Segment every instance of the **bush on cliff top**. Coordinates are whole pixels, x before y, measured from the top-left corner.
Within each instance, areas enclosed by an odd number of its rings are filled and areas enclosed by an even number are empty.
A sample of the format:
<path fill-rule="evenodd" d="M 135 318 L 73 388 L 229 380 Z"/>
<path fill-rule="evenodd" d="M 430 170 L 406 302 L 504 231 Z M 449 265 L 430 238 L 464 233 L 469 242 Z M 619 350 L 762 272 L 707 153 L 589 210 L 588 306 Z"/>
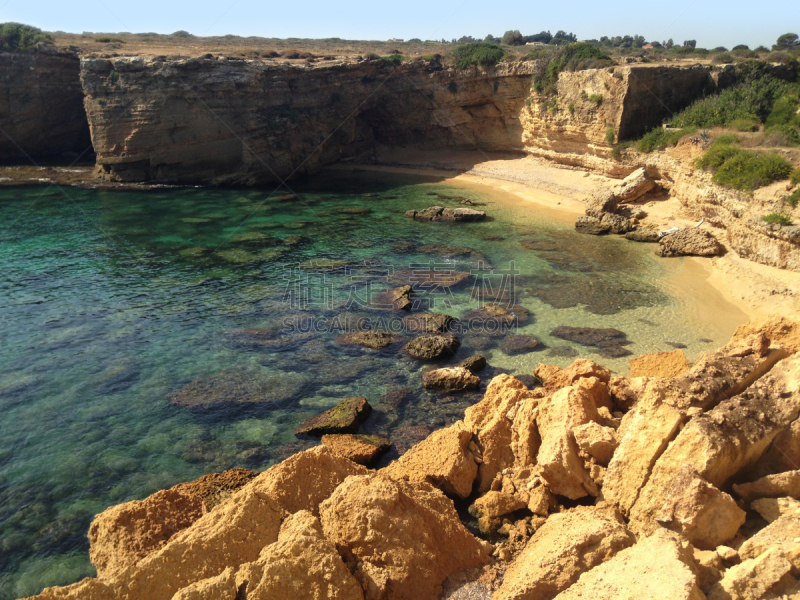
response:
<path fill-rule="evenodd" d="M 476 42 L 457 47 L 450 53 L 455 59 L 455 64 L 458 69 L 465 69 L 471 66 L 476 65 L 486 67 L 494 66 L 502 59 L 505 53 L 499 45 L 483 42 Z"/>
<path fill-rule="evenodd" d="M 667 130 L 661 127 L 657 127 L 646 134 L 640 139 L 637 145 L 639 150 L 644 153 L 648 153 L 657 150 L 662 150 L 670 146 L 675 146 L 682 137 L 696 132 L 697 127 L 687 127 L 676 131 Z"/>
<path fill-rule="evenodd" d="M 35 27 L 30 26 L 17 23 L 4 23 L 0 25 L 0 51 L 9 51 L 26 50 L 34 47 L 38 42 L 52 43 L 52 37 L 48 34 Z"/>
<path fill-rule="evenodd" d="M 800 93 L 800 85 L 779 79 L 765 71 L 763 63 L 758 63 L 746 69 L 743 82 L 716 95 L 707 97 L 697 101 L 672 119 L 671 123 L 672 127 L 686 127 L 690 126 L 705 127 L 724 126 L 737 120 L 742 119 L 764 123 L 771 114 L 779 99 L 786 95 Z"/>
<path fill-rule="evenodd" d="M 533 87 L 539 94 L 550 94 L 555 93 L 559 74 L 563 71 L 575 71 L 606 66 L 610 64 L 611 58 L 594 45 L 589 43 L 579 42 L 569 44 L 539 58 L 533 80 Z"/>

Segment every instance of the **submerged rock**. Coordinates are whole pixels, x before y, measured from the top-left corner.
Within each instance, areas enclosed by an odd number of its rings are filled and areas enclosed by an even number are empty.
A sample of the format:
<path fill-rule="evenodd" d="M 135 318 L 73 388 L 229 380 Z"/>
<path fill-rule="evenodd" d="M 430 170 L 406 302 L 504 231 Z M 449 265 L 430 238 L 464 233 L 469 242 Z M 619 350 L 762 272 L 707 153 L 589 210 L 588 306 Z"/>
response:
<path fill-rule="evenodd" d="M 295 429 L 294 434 L 319 435 L 331 433 L 356 433 L 361 422 L 367 418 L 371 412 L 371 407 L 365 398 L 361 397 L 344 398 L 337 406 L 327 410 L 317 416 L 306 419 Z"/>
<path fill-rule="evenodd" d="M 448 332 L 457 320 L 450 316 L 445 314 L 433 313 L 420 314 L 403 317 L 403 322 L 405 329 L 412 333 L 443 333 Z"/>
<path fill-rule="evenodd" d="M 467 369 L 473 373 L 477 373 L 483 370 L 487 365 L 487 360 L 482 356 L 478 355 L 474 355 L 460 362 L 455 366 L 462 367 Z"/>
<path fill-rule="evenodd" d="M 508 334 L 500 344 L 500 349 L 505 353 L 509 355 L 515 355 L 544 349 L 544 346 L 540 340 L 532 336 L 520 334 Z"/>
<path fill-rule="evenodd" d="M 178 390 L 168 395 L 168 399 L 176 406 L 191 408 L 200 408 L 223 404 L 243 404 L 276 402 L 287 400 L 300 394 L 308 381 L 306 376 L 296 373 L 283 372 L 279 376 L 246 369 L 232 368 L 214 374 L 197 378 Z"/>
<path fill-rule="evenodd" d="M 377 308 L 390 307 L 396 310 L 411 310 L 413 303 L 410 298 L 413 292 L 412 286 L 408 285 L 402 286 L 390 289 L 375 295 L 371 300 L 369 306 Z"/>
<path fill-rule="evenodd" d="M 611 328 L 600 328 L 578 327 L 560 326 L 551 331 L 552 336 L 586 346 L 590 346 L 599 348 L 598 352 L 602 355 L 611 358 L 615 358 L 629 355 L 633 353 L 623 347 L 631 343 L 624 332 Z"/>
<path fill-rule="evenodd" d="M 389 277 L 389 282 L 393 284 L 404 285 L 410 285 L 415 289 L 425 289 L 437 285 L 437 289 L 446 288 L 457 288 L 469 281 L 472 277 L 472 273 L 448 269 L 444 270 L 426 269 L 421 268 L 419 269 L 410 269 L 394 271 Z"/>
<path fill-rule="evenodd" d="M 338 343 L 359 345 L 375 349 L 382 349 L 398 341 L 400 338 L 397 334 L 379 331 L 359 331 L 361 332 L 350 333 L 337 337 Z"/>
<path fill-rule="evenodd" d="M 452 356 L 458 350 L 460 343 L 457 337 L 451 334 L 446 334 L 442 335 L 428 335 L 420 337 L 410 341 L 405 347 L 405 351 L 414 358 L 426 361 L 431 361 Z"/>
<path fill-rule="evenodd" d="M 486 212 L 467 208 L 446 208 L 438 206 L 433 206 L 420 211 L 410 210 L 405 213 L 407 217 L 417 220 L 424 221 L 442 221 L 465 222 L 471 222 L 484 220 L 486 216 Z"/>

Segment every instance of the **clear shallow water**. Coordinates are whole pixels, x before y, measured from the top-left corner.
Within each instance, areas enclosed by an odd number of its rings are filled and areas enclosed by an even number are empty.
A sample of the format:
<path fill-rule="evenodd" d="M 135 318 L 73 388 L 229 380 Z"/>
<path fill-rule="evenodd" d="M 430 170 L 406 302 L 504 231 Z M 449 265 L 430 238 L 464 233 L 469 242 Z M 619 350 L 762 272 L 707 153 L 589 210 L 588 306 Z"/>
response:
<path fill-rule="evenodd" d="M 539 361 L 566 365 L 577 355 L 593 358 L 624 373 L 628 358 L 608 359 L 587 348 L 549 336 L 556 325 L 615 327 L 627 333 L 632 354 L 672 349 L 668 342 L 685 344 L 690 356 L 722 342 L 714 328 L 698 322 L 684 302 L 667 296 L 658 286 L 668 267 L 653 256 L 651 246 L 576 234 L 569 226 L 539 217 L 534 209 L 497 204 L 487 194 L 419 180 L 331 175 L 297 187 L 302 200 L 268 198 L 266 191 L 169 190 L 132 192 L 67 189 L 71 202 L 55 188 L 0 189 L 0 502 L 0 599 L 30 595 L 49 585 L 70 583 L 95 572 L 88 562 L 86 532 L 93 515 L 111 505 L 140 497 L 208 472 L 239 466 L 260 470 L 306 446 L 291 433 L 299 421 L 346 396 L 366 396 L 376 409 L 366 428 L 389 436 L 400 449 L 459 417 L 480 395 L 445 397 L 421 390 L 421 364 L 402 355 L 400 343 L 380 351 L 338 344 L 335 331 L 295 335 L 280 333 L 284 319 L 337 318 L 340 324 L 374 313 L 344 303 L 365 293 L 364 282 L 377 280 L 377 265 L 404 269 L 433 261 L 436 269 L 476 270 L 480 262 L 505 272 L 514 260 L 516 299 L 532 316 L 517 332 L 536 336 L 547 346 L 539 352 L 509 356 L 495 346 L 502 340 L 466 334 L 455 361 L 480 351 L 494 368 L 527 375 Z M 418 223 L 404 217 L 405 211 L 434 205 L 459 206 L 436 193 L 486 202 L 491 221 L 473 224 Z M 436 311 L 462 317 L 478 307 L 470 283 L 446 296 L 432 293 Z M 197 394 L 236 400 L 207 406 L 186 407 Z M 324 301 L 298 306 L 286 292 L 300 290 Z M 485 275 L 496 286 L 503 275 Z"/>

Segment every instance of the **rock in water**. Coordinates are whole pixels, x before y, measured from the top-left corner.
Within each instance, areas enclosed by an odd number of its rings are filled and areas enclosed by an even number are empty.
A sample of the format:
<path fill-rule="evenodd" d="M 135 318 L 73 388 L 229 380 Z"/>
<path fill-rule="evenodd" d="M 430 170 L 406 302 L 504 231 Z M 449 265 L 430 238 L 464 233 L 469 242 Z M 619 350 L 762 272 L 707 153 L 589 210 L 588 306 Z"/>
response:
<path fill-rule="evenodd" d="M 327 410 L 317 416 L 306 419 L 295 429 L 294 434 L 321 435 L 335 433 L 356 433 L 361 422 L 367 418 L 371 412 L 371 407 L 365 398 L 361 397 L 344 398 L 337 406 Z"/>
<path fill-rule="evenodd" d="M 443 335 L 429 335 L 420 337 L 413 340 L 408 343 L 405 348 L 406 352 L 411 356 L 420 360 L 431 361 L 442 358 L 452 356 L 458 350 L 460 343 L 457 337 L 451 334 Z"/>
<path fill-rule="evenodd" d="M 601 348 L 606 347 L 618 346 L 630 344 L 625 333 L 617 329 L 611 328 L 599 328 L 581 327 L 559 326 L 551 331 L 552 336 L 586 346 L 592 346 Z"/>
<path fill-rule="evenodd" d="M 375 435 L 333 434 L 327 434 L 322 436 L 321 441 L 323 445 L 328 447 L 334 453 L 349 459 L 359 464 L 367 465 L 374 461 L 379 455 L 387 451 L 391 445 L 388 439 Z"/>
<path fill-rule="evenodd" d="M 450 367 L 448 368 L 437 369 L 423 372 L 423 386 L 427 389 L 432 389 L 447 392 L 458 392 L 477 389 L 480 385 L 481 380 L 467 369 L 462 367 Z"/>
<path fill-rule="evenodd" d="M 716 256 L 724 253 L 724 247 L 712 234 L 705 230 L 693 228 L 681 230 L 663 237 L 659 239 L 660 247 L 658 253 L 663 257 L 668 257 L 689 255 L 710 256 Z"/>
<path fill-rule="evenodd" d="M 483 370 L 487 365 L 487 360 L 482 356 L 478 355 L 474 355 L 466 359 L 465 359 L 456 365 L 458 367 L 462 367 L 467 369 L 474 374 Z"/>
<path fill-rule="evenodd" d="M 500 345 L 500 349 L 505 353 L 509 355 L 515 355 L 544 349 L 544 346 L 540 340 L 532 336 L 520 334 L 508 334 Z"/>
<path fill-rule="evenodd" d="M 381 349 L 394 343 L 400 339 L 398 335 L 393 333 L 378 331 L 362 331 L 343 335 L 337 337 L 337 341 L 344 344 L 348 344 L 359 345 L 375 349 Z"/>
<path fill-rule="evenodd" d="M 408 285 L 402 286 L 390 289 L 375 295 L 369 303 L 371 307 L 379 308 L 390 307 L 396 310 L 411 310 L 413 303 L 410 298 L 413 291 L 412 286 Z"/>
<path fill-rule="evenodd" d="M 577 232 L 586 234 L 595 235 L 601 235 L 609 233 L 611 229 L 611 225 L 602 223 L 601 219 L 591 216 L 579 216 L 576 221 L 575 226 Z"/>
<path fill-rule="evenodd" d="M 410 333 L 444 333 L 450 330 L 451 326 L 455 323 L 456 319 L 445 314 L 433 313 L 428 314 L 420 314 L 403 317 L 403 325 Z"/>
<path fill-rule="evenodd" d="M 407 217 L 417 220 L 426 221 L 443 221 L 466 222 L 471 222 L 484 220 L 486 216 L 486 212 L 467 208 L 446 208 L 439 206 L 433 206 L 420 211 L 410 210 L 405 213 Z"/>

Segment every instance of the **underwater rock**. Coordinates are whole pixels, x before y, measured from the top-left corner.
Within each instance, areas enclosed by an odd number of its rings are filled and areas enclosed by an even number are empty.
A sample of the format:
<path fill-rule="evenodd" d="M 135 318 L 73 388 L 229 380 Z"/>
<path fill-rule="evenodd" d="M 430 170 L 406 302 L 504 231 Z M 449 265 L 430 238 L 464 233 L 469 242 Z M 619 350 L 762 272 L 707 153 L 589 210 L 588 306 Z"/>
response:
<path fill-rule="evenodd" d="M 403 317 L 403 323 L 408 332 L 415 333 L 444 333 L 450 331 L 451 327 L 458 320 L 448 315 L 436 313 L 426 313 Z"/>
<path fill-rule="evenodd" d="M 442 269 L 438 270 L 429 268 L 396 270 L 389 277 L 389 282 L 393 284 L 404 285 L 410 285 L 416 290 L 420 288 L 424 289 L 437 285 L 437 289 L 446 288 L 457 288 L 464 284 L 472 278 L 472 274 L 465 272 L 448 269 Z"/>
<path fill-rule="evenodd" d="M 427 335 L 413 339 L 405 347 L 405 351 L 414 358 L 426 361 L 431 361 L 446 357 L 452 356 L 458 350 L 460 343 L 457 337 L 451 334 L 443 335 Z"/>
<path fill-rule="evenodd" d="M 520 334 L 508 334 L 500 344 L 500 349 L 506 354 L 513 355 L 530 352 L 537 350 L 543 350 L 544 346 L 540 340 L 532 336 Z"/>
<path fill-rule="evenodd" d="M 369 208 L 349 207 L 347 208 L 336 209 L 336 212 L 341 214 L 358 215 L 367 215 L 371 213 L 371 209 Z"/>
<path fill-rule="evenodd" d="M 189 408 L 197 408 L 223 404 L 243 404 L 280 402 L 301 394 L 305 386 L 309 381 L 309 376 L 296 373 L 283 372 L 275 375 L 268 375 L 241 368 L 230 368 L 211 375 L 196 378 L 188 384 L 167 396 L 173 405 Z"/>
<path fill-rule="evenodd" d="M 408 425 L 396 428 L 390 432 L 390 439 L 397 452 L 401 455 L 408 451 L 408 449 L 428 437 L 432 433 L 433 428 L 425 424 L 417 424 L 415 425 Z"/>
<path fill-rule="evenodd" d="M 506 328 L 511 325 L 522 325 L 527 323 L 530 317 L 530 312 L 525 307 L 516 304 L 510 305 L 502 305 L 494 303 L 492 304 L 486 304 L 468 314 L 463 320 L 469 322 L 471 327 L 481 327 L 491 329 L 495 328 L 499 329 Z"/>
<path fill-rule="evenodd" d="M 413 288 L 409 285 L 405 285 L 387 290 L 375 295 L 369 303 L 370 307 L 380 308 L 387 307 L 391 307 L 396 310 L 411 310 L 413 303 L 410 298 L 413 292 Z"/>
<path fill-rule="evenodd" d="M 297 435 L 303 434 L 316 436 L 330 433 L 356 433 L 361 423 L 371 414 L 371 407 L 365 398 L 361 397 L 344 398 L 337 406 L 327 410 L 316 416 L 304 420 L 293 432 Z"/>
<path fill-rule="evenodd" d="M 562 339 L 582 345 L 603 348 L 607 347 L 627 345 L 631 343 L 627 338 L 626 334 L 618 329 L 609 328 L 573 327 L 567 326 L 559 326 L 551 331 L 550 335 Z"/>
<path fill-rule="evenodd" d="M 379 331 L 360 331 L 362 332 L 351 333 L 337 337 L 338 343 L 359 345 L 375 349 L 382 349 L 398 341 L 401 338 L 396 334 Z"/>
<path fill-rule="evenodd" d="M 420 211 L 410 210 L 405 213 L 406 217 L 422 221 L 441 221 L 464 222 L 472 222 L 484 220 L 486 216 L 486 212 L 467 208 L 446 208 L 439 206 L 433 206 Z"/>
<path fill-rule="evenodd" d="M 487 360 L 482 356 L 478 355 L 474 355 L 468 358 L 467 358 L 460 362 L 455 366 L 462 367 L 467 369 L 474 374 L 483 370 L 487 365 Z"/>
<path fill-rule="evenodd" d="M 449 393 L 477 389 L 480 385 L 481 380 L 467 369 L 462 367 L 450 367 L 448 368 L 436 369 L 423 372 L 423 386 L 427 389 L 432 389 Z"/>

